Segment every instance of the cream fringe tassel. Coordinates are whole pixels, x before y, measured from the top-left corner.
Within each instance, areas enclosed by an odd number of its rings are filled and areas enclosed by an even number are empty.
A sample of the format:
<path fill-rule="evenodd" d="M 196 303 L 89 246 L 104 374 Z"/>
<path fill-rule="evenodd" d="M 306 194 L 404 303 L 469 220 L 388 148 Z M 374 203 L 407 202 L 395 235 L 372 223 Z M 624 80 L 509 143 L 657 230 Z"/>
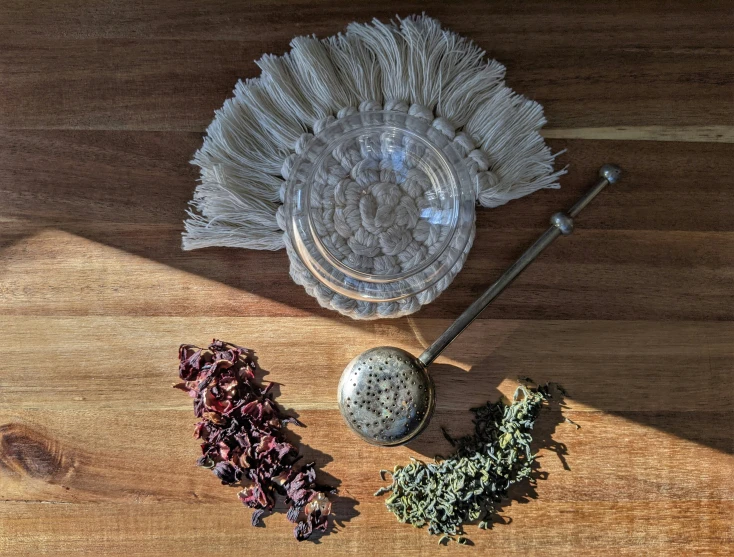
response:
<path fill-rule="evenodd" d="M 298 143 L 318 131 L 349 107 L 371 110 L 406 104 L 448 120 L 458 133 L 463 131 L 486 156 L 490 168 L 476 174 L 477 202 L 485 207 L 495 207 L 543 188 L 556 188 L 564 170 L 553 172 L 554 157 L 538 131 L 546 122 L 541 105 L 510 90 L 504 83 L 505 68 L 499 62 L 485 59 L 485 52 L 471 41 L 441 27 L 437 21 L 422 14 L 386 24 L 375 19 L 369 24 L 350 23 L 345 33 L 319 40 L 314 37 L 295 37 L 291 43 L 291 51 L 281 56 L 265 55 L 257 62 L 263 73 L 257 78 L 238 82 L 233 94 L 216 113 L 201 147 L 191 162 L 201 168 L 200 182 L 194 194 L 183 234 L 184 250 L 215 246 L 276 250 L 285 248 L 284 233 L 277 217 L 285 182 L 283 175 L 285 160 L 292 161 Z"/>

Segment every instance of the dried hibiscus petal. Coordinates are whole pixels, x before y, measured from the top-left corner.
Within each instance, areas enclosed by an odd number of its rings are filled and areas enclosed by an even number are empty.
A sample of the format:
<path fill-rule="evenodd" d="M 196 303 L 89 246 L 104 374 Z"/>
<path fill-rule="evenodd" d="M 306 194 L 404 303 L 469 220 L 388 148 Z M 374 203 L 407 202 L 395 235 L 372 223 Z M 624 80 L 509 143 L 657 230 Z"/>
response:
<path fill-rule="evenodd" d="M 261 509 L 257 509 L 252 513 L 251 518 L 251 524 L 254 526 L 259 526 L 261 523 L 262 516 L 265 514 L 265 510 Z"/>
<path fill-rule="evenodd" d="M 200 419 L 195 428 L 194 436 L 201 440 L 202 455 L 197 461 L 197 465 L 211 469 L 223 484 L 242 487 L 238 497 L 244 505 L 254 509 L 251 520 L 254 526 L 260 525 L 263 515 L 274 508 L 276 493 L 284 496 L 288 506 L 287 519 L 296 524 L 294 535 L 300 541 L 308 538 L 316 530 L 326 532 L 332 505 L 327 495 L 336 490 L 316 484 L 316 474 L 313 462 L 297 468 L 296 463 L 300 459 L 297 448 L 287 441 L 283 428 L 287 423 L 303 426 L 296 418 L 282 415 L 272 400 L 271 384 L 265 387 L 255 384 L 256 365 L 253 351 L 215 339 L 206 350 L 192 345 L 182 345 L 179 349 L 179 376 L 185 382 L 175 386 L 185 391 L 194 399 L 194 413 Z"/>
<path fill-rule="evenodd" d="M 223 461 L 218 463 L 214 466 L 213 471 L 218 478 L 222 481 L 222 484 L 229 485 L 233 485 L 240 481 L 242 474 L 242 470 L 231 463 L 226 461 Z"/>

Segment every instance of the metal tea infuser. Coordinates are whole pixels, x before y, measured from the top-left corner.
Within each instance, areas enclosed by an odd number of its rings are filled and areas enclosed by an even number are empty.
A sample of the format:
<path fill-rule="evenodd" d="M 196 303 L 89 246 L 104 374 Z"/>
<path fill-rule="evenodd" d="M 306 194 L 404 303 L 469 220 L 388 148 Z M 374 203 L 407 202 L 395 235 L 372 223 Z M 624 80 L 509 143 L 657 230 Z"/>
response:
<path fill-rule="evenodd" d="M 512 266 L 473 303 L 468 307 L 442 335 L 417 358 L 401 348 L 385 346 L 370 349 L 355 357 L 344 370 L 338 386 L 338 402 L 341 413 L 348 426 L 364 440 L 374 445 L 387 446 L 401 445 L 416 437 L 428 424 L 435 406 L 435 389 L 427 368 L 454 339 L 549 245 L 560 235 L 571 235 L 574 225 L 573 220 L 606 186 L 618 182 L 622 170 L 614 164 L 605 164 L 599 171 L 599 180 L 566 212 L 557 212 L 550 218 L 551 226 L 520 257 Z"/>

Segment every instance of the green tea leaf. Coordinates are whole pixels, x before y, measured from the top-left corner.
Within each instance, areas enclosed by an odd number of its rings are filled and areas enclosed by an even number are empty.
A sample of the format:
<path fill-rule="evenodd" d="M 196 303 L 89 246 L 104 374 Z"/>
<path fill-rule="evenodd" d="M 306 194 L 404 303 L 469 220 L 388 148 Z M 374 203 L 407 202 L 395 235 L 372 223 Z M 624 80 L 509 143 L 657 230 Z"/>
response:
<path fill-rule="evenodd" d="M 438 458 L 431 464 L 413 458 L 405 467 L 396 466 L 392 475 L 392 483 L 378 491 L 376 495 L 392 491 L 385 503 L 388 509 L 395 514 L 399 521 L 419 527 L 428 526 L 429 534 L 440 535 L 439 544 L 445 544 L 463 530 L 461 525 L 483 518 L 478 527 L 485 529 L 490 525 L 490 516 L 499 501 L 505 497 L 510 486 L 530 476 L 534 456 L 530 449 L 532 427 L 548 394 L 548 386 L 535 388 L 519 385 L 510 405 L 501 401 L 473 409 L 475 429 L 474 434 L 455 439 L 444 431 L 444 436 L 455 446 L 455 452 L 445 459 Z M 470 543 L 461 535 L 456 541 L 462 545 Z"/>

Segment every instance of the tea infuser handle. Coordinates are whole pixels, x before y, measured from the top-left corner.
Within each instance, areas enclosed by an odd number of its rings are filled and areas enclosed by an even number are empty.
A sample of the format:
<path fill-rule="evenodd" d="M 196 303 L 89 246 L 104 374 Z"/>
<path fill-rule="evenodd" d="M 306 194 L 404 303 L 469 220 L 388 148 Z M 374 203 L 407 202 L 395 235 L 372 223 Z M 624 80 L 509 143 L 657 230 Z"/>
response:
<path fill-rule="evenodd" d="M 430 346 L 423 353 L 418 359 L 425 366 L 430 365 L 438 356 L 506 287 L 549 245 L 560 235 L 568 235 L 573 232 L 574 224 L 573 220 L 606 186 L 617 182 L 621 175 L 621 170 L 616 164 L 604 164 L 599 171 L 599 180 L 566 212 L 556 212 L 550 219 L 551 225 L 530 248 L 526 250 L 512 266 L 473 303 L 469 306 L 445 332 Z"/>

